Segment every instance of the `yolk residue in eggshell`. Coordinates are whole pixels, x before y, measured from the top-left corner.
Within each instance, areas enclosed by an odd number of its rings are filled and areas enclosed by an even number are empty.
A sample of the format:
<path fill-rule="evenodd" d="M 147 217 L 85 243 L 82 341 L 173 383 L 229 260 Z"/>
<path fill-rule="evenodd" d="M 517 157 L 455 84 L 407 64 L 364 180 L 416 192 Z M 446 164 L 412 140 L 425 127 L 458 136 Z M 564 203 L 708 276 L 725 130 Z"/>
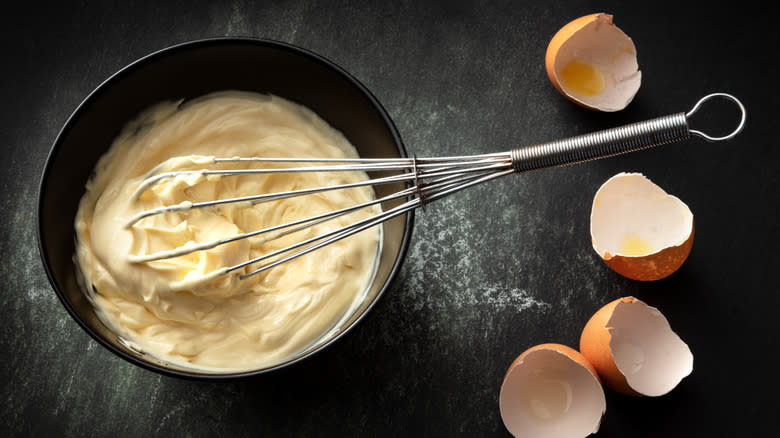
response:
<path fill-rule="evenodd" d="M 590 64 L 577 60 L 573 60 L 565 65 L 561 70 L 559 74 L 559 78 L 563 87 L 577 94 L 588 96 L 594 96 L 602 92 L 605 86 L 605 81 L 603 75 L 595 68 Z"/>
<path fill-rule="evenodd" d="M 622 238 L 619 248 L 622 255 L 627 256 L 638 256 L 653 253 L 656 247 L 648 240 L 637 234 L 628 234 Z"/>

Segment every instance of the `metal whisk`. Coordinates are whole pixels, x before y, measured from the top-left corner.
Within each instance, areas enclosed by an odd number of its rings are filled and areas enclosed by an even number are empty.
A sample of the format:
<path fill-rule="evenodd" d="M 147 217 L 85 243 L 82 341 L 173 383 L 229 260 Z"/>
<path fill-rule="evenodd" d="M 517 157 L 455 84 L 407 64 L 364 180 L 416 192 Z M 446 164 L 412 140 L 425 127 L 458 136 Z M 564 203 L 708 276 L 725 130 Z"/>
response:
<path fill-rule="evenodd" d="M 564 165 L 612 156 L 686 139 L 694 135 L 709 141 L 730 140 L 744 128 L 746 109 L 736 97 L 723 93 L 714 93 L 701 98 L 689 112 L 673 114 L 620 127 L 546 143 L 516 148 L 506 152 L 481 155 L 432 158 L 356 159 L 261 158 L 257 157 L 210 158 L 209 163 L 253 162 L 268 163 L 306 163 L 304 167 L 223 170 L 203 170 L 164 172 L 163 164 L 151 171 L 135 193 L 136 198 L 163 180 L 188 175 L 233 175 L 301 172 L 386 171 L 399 171 L 403 173 L 354 183 L 194 203 L 188 202 L 144 211 L 130 220 L 126 226 L 131 227 L 144 218 L 168 212 L 181 212 L 196 208 L 214 207 L 222 204 L 244 202 L 258 203 L 327 191 L 402 182 L 407 182 L 407 188 L 392 194 L 360 204 L 308 218 L 222 239 L 182 246 L 172 250 L 137 256 L 129 256 L 130 261 L 140 263 L 176 257 L 211 248 L 241 239 L 263 235 L 266 241 L 278 238 L 352 212 L 378 204 L 405 198 L 406 202 L 367 218 L 239 264 L 220 269 L 203 278 L 207 281 L 257 263 L 263 264 L 238 278 L 244 279 L 415 209 L 427 203 L 475 185 L 512 173 L 521 173 L 537 169 Z M 722 137 L 712 137 L 700 131 L 689 129 L 688 120 L 705 102 L 719 96 L 737 104 L 742 118 L 734 131 Z"/>

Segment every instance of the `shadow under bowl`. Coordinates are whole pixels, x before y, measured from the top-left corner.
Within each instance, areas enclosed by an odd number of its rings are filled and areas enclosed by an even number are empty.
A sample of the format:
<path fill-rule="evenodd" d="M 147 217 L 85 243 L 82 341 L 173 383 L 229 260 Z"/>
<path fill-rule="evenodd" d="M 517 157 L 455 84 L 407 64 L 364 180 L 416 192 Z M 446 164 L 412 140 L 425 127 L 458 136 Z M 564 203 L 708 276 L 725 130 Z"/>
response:
<path fill-rule="evenodd" d="M 51 284 L 66 309 L 85 331 L 103 346 L 129 362 L 163 374 L 189 378 L 220 379 L 254 375 L 285 367 L 320 351 L 344 335 L 370 310 L 387 288 L 399 269 L 409 243 L 413 221 L 413 211 L 383 223 L 383 239 L 378 270 L 363 302 L 335 334 L 281 363 L 251 371 L 227 372 L 198 371 L 162 361 L 131 349 L 101 321 L 78 283 L 74 261 L 75 241 L 74 220 L 85 186 L 98 160 L 108 149 L 124 125 L 150 106 L 162 101 L 195 98 L 215 91 L 236 90 L 274 94 L 308 107 L 346 136 L 363 158 L 390 158 L 407 156 L 398 132 L 385 110 L 374 96 L 350 74 L 327 59 L 298 47 L 274 41 L 245 38 L 217 38 L 184 43 L 153 53 L 127 66 L 106 80 L 83 101 L 65 124 L 51 148 L 40 183 L 38 195 L 38 242 L 43 263 Z M 404 189 L 403 183 L 375 186 L 376 195 L 380 197 Z"/>

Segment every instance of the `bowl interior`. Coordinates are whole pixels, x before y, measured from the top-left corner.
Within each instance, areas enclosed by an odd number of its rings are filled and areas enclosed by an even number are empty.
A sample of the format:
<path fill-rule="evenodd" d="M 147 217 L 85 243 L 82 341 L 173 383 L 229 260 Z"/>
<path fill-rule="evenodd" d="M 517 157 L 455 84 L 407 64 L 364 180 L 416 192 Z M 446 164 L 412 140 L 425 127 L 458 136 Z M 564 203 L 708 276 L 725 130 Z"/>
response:
<path fill-rule="evenodd" d="M 373 305 L 399 269 L 411 233 L 412 213 L 400 216 L 383 224 L 383 246 L 377 274 L 363 303 L 331 338 L 273 367 L 247 372 L 214 373 L 195 371 L 142 355 L 130 348 L 99 320 L 76 280 L 74 261 L 74 218 L 86 183 L 98 159 L 106 151 L 125 123 L 150 105 L 166 100 L 194 98 L 214 91 L 239 90 L 274 94 L 309 107 L 334 127 L 342 132 L 365 158 L 405 157 L 406 153 L 397 131 L 383 108 L 367 90 L 346 72 L 319 56 L 286 44 L 263 40 L 230 38 L 199 41 L 172 47 L 150 55 L 121 70 L 96 89 L 75 111 L 55 141 L 46 164 L 39 191 L 39 242 L 43 261 L 52 284 L 68 311 L 81 326 L 101 344 L 131 362 L 162 373 L 193 377 L 232 377 L 258 373 L 281 367 L 306 357 L 331 343 L 352 327 Z M 403 189 L 402 183 L 374 187 L 379 197 Z"/>

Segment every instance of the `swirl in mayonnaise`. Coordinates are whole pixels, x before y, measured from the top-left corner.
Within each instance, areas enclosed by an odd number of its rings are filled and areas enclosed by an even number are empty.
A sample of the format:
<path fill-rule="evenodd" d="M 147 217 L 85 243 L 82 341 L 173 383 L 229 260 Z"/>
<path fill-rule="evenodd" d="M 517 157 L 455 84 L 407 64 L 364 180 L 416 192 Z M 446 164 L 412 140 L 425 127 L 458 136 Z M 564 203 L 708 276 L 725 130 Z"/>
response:
<path fill-rule="evenodd" d="M 373 228 L 243 280 L 238 278 L 252 266 L 209 280 L 209 274 L 377 213 L 375 209 L 362 210 L 273 241 L 254 237 L 167 259 L 147 262 L 137 262 L 138 257 L 248 232 L 369 201 L 375 196 L 369 186 L 254 204 L 242 203 L 154 215 L 127 227 L 128 222 L 140 212 L 163 206 L 354 182 L 368 178 L 361 172 L 322 173 L 314 172 L 229 176 L 204 176 L 195 172 L 162 181 L 136 194 L 147 172 L 162 164 L 166 171 L 258 167 L 250 163 L 209 164 L 210 157 L 357 157 L 356 151 L 346 138 L 310 110 L 279 97 L 241 92 L 218 92 L 185 103 L 167 102 L 155 106 L 127 125 L 100 161 L 81 201 L 75 223 L 77 239 L 76 260 L 100 319 L 127 342 L 157 359 L 197 370 L 236 371 L 262 368 L 278 364 L 313 345 L 348 316 L 361 301 L 374 274 L 381 232 Z"/>

